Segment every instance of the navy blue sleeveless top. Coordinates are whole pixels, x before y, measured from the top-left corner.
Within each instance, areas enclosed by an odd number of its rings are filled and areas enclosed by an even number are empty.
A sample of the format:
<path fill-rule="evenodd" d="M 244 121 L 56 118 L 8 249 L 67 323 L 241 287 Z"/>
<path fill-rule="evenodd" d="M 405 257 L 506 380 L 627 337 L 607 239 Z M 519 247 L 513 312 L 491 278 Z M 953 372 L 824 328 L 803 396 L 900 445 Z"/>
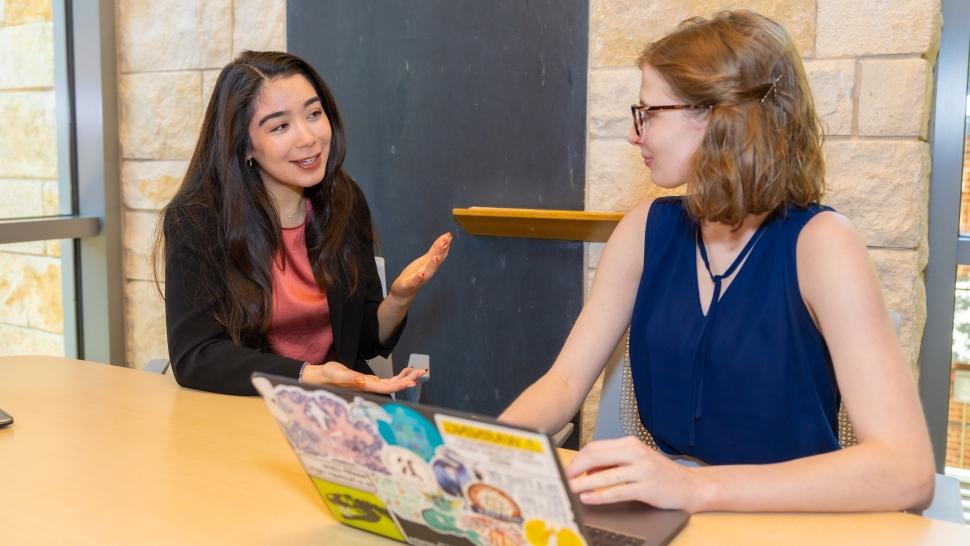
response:
<path fill-rule="evenodd" d="M 656 199 L 650 208 L 646 228 L 643 271 L 632 316 L 630 338 L 631 369 L 641 420 L 664 453 L 694 456 L 709 464 L 751 464 L 779 462 L 838 449 L 838 410 L 840 402 L 831 356 L 802 299 L 797 278 L 796 245 L 799 232 L 815 214 L 832 208 L 816 205 L 770 214 L 724 277 L 741 267 L 719 299 L 716 294 L 705 317 L 700 306 L 697 278 L 697 252 L 708 262 L 697 222 L 688 215 L 681 197 Z M 712 277 L 718 294 L 720 280 Z"/>

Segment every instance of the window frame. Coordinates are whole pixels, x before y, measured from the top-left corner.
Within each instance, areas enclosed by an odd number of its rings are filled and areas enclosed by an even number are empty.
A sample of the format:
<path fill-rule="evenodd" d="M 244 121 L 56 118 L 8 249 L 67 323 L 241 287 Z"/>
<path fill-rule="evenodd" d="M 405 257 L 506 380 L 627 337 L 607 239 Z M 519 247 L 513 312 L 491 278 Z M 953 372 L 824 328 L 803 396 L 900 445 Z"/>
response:
<path fill-rule="evenodd" d="M 65 356 L 125 366 L 125 342 L 123 312 L 122 213 L 120 182 L 115 31 L 115 4 L 113 0 L 53 0 L 54 74 L 60 214 L 55 216 L 0 220 L 0 244 L 55 239 L 70 239 L 72 244 L 61 245 L 62 293 Z"/>
<path fill-rule="evenodd" d="M 968 86 L 968 63 L 970 59 L 970 3 L 965 0 L 944 0 L 942 4 L 943 26 L 935 75 L 936 86 L 929 141 L 931 146 L 932 168 L 928 222 L 929 259 L 926 270 L 926 322 L 921 345 L 919 390 L 934 450 L 934 459 L 937 472 L 944 473 L 947 435 L 957 265 L 970 265 L 970 237 L 961 236 L 959 231 L 966 115 L 954 116 L 954 112 L 966 113 Z"/>

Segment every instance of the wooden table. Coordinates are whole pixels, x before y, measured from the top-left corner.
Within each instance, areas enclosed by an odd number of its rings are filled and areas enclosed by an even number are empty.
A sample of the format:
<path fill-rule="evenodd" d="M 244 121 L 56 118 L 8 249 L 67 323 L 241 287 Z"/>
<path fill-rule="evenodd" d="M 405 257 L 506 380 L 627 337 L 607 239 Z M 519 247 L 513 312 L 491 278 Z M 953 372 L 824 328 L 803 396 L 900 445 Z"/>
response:
<path fill-rule="evenodd" d="M 0 545 L 238 544 L 243 545 L 372 545 L 397 543 L 335 524 L 260 400 L 203 393 L 179 388 L 171 377 L 100 364 L 50 357 L 1 357 L 0 362 L 0 407 L 12 414 L 16 423 L 0 432 Z M 970 528 L 900 513 L 832 515 L 822 514 L 714 514 L 695 515 L 672 545 L 748 544 L 970 545 Z"/>

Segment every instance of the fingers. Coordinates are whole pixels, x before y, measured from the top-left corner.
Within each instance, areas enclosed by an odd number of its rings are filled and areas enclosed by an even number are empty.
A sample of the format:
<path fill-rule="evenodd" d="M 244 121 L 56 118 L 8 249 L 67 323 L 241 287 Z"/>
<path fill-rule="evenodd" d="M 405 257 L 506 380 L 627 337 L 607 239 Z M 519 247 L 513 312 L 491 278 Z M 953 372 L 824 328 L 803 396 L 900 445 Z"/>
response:
<path fill-rule="evenodd" d="M 408 381 L 415 382 L 419 380 L 423 376 L 427 373 L 427 369 L 411 368 L 406 368 L 400 372 L 397 377 Z"/>
<path fill-rule="evenodd" d="M 636 439 L 631 437 L 626 438 L 596 441 L 588 444 L 581 449 L 565 469 L 566 477 L 571 479 L 593 470 L 606 467 L 612 467 L 623 464 L 628 464 L 638 459 L 642 451 L 649 449 Z"/>
<path fill-rule="evenodd" d="M 413 297 L 422 286 L 437 272 L 438 268 L 448 256 L 453 237 L 450 233 L 445 233 L 437 238 L 426 253 L 410 263 L 392 283 L 390 292 L 400 297 Z"/>
<path fill-rule="evenodd" d="M 364 376 L 367 380 L 362 386 L 362 390 L 378 393 L 388 394 L 412 387 L 416 386 L 418 379 L 426 373 L 425 369 L 406 368 L 397 375 L 391 378 L 382 379 L 375 376 Z"/>
<path fill-rule="evenodd" d="M 622 465 L 584 474 L 575 478 L 569 480 L 569 487 L 575 493 L 579 494 L 588 491 L 592 491 L 633 481 L 630 465 Z"/>
<path fill-rule="evenodd" d="M 640 491 L 638 484 L 632 483 L 625 483 L 593 491 L 586 491 L 579 494 L 580 501 L 586 504 L 605 504 L 635 500 L 641 500 L 639 495 Z"/>
<path fill-rule="evenodd" d="M 438 237 L 424 257 L 424 261 L 423 266 L 418 276 L 423 280 L 426 281 L 434 275 L 440 265 L 444 262 L 448 255 L 453 237 L 450 233 L 446 233 Z"/>
<path fill-rule="evenodd" d="M 450 248 L 451 243 L 453 239 L 453 235 L 449 232 L 446 232 L 438 237 L 431 246 L 427 254 L 434 256 L 437 255 L 442 255 L 446 256 Z"/>

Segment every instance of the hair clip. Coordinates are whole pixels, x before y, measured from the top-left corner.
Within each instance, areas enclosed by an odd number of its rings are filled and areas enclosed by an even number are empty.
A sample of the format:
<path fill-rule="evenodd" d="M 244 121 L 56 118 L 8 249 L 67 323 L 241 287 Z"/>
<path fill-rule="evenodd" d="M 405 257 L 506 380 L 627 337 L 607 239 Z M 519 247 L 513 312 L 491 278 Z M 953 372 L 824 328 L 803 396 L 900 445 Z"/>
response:
<path fill-rule="evenodd" d="M 769 88 L 765 93 L 761 99 L 759 103 L 764 104 L 769 95 L 777 96 L 776 86 L 779 81 L 782 77 L 782 74 L 775 77 Z"/>

